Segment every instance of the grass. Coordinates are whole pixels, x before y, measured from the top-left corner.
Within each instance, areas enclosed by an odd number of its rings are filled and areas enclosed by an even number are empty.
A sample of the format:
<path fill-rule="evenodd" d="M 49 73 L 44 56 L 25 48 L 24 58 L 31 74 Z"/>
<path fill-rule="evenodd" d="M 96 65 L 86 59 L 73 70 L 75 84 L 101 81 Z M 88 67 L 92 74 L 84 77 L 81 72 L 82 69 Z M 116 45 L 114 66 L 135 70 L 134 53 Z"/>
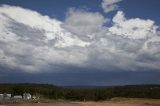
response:
<path fill-rule="evenodd" d="M 2 100 L 4 101 L 0 101 L 0 105 L 11 104 L 19 104 L 32 103 L 38 103 L 38 101 L 36 100 Z"/>
<path fill-rule="evenodd" d="M 66 102 L 67 102 L 67 100 L 57 99 L 59 100 L 49 99 L 41 99 L 37 100 L 5 100 L 1 101 L 3 100 L 0 101 L 0 105 L 13 104 L 22 104 L 35 103 L 50 103 L 63 102 L 61 103 Z"/>

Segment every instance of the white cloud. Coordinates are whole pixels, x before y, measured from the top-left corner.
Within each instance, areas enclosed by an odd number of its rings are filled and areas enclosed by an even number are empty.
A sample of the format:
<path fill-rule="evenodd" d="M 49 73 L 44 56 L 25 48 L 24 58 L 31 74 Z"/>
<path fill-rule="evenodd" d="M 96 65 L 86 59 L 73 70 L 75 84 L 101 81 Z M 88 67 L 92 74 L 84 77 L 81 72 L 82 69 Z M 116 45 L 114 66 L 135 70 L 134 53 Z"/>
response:
<path fill-rule="evenodd" d="M 85 61 L 87 57 L 82 54 L 80 54 L 79 50 L 75 50 L 70 49 L 70 47 L 79 48 L 83 48 L 88 45 L 90 44 L 81 40 L 76 36 L 74 36 L 69 32 L 62 28 L 61 27 L 62 22 L 59 21 L 55 19 L 52 19 L 47 16 L 43 16 L 37 12 L 19 7 L 6 5 L 4 5 L 0 7 L 0 18 L 1 16 L 0 25 L 0 42 L 1 58 L 1 64 L 4 64 L 8 66 L 6 67 L 18 68 L 29 72 L 40 71 L 42 67 L 45 67 L 50 64 L 75 64 L 79 65 L 84 61 Z M 64 48 L 69 48 L 66 50 L 62 48 Z M 83 52 L 85 52 L 84 49 Z"/>
<path fill-rule="evenodd" d="M 71 66 L 89 68 L 93 68 L 107 71 L 116 70 L 135 70 L 146 69 L 159 70 L 160 60 L 159 51 L 160 53 L 160 33 L 156 30 L 156 26 L 154 21 L 150 20 L 138 19 L 140 18 L 132 19 L 126 19 L 123 12 L 118 12 L 113 19 L 113 26 L 109 27 L 104 27 L 105 20 L 104 16 L 99 13 L 95 13 L 87 11 L 81 10 L 70 10 L 66 19 L 65 22 L 61 22 L 48 16 L 44 16 L 39 13 L 32 10 L 21 8 L 23 7 L 9 6 L 0 6 L 0 66 L 4 66 L 13 69 L 22 70 L 28 72 L 44 72 L 48 70 L 53 71 L 53 72 L 57 71 L 57 67 L 62 68 L 67 65 Z"/>
<path fill-rule="evenodd" d="M 88 39 L 92 39 L 93 36 L 94 38 L 94 33 L 95 33 L 102 29 L 103 25 L 106 21 L 106 20 L 100 13 L 96 12 L 96 13 L 83 10 L 80 10 L 70 9 L 68 13 L 67 12 L 67 16 L 63 25 L 64 28 L 77 35 L 79 35 L 79 38 L 81 38 L 85 40 Z"/>
<path fill-rule="evenodd" d="M 149 20 L 146 20 L 138 18 L 130 19 L 126 19 L 123 12 L 122 11 L 118 11 L 116 15 L 114 16 L 113 21 L 113 26 L 110 28 L 108 29 L 110 30 L 112 34 L 123 36 L 127 38 L 134 39 L 144 39 L 150 36 L 153 36 L 156 32 L 157 27 L 158 26 L 154 25 L 154 21 L 147 19 Z"/>
<path fill-rule="evenodd" d="M 123 0 L 103 0 L 101 4 L 103 9 L 105 13 L 107 13 L 115 10 L 119 8 L 118 7 L 117 3 L 121 2 Z"/>
<path fill-rule="evenodd" d="M 3 5 L 0 9 L 1 16 L 4 17 L 4 15 L 6 15 L 5 18 L 6 18 L 7 17 L 11 19 L 9 20 L 13 19 L 12 20 L 30 27 L 34 29 L 40 30 L 44 33 L 45 39 L 46 41 L 54 39 L 58 36 L 59 38 L 62 37 L 66 37 L 64 41 L 68 39 L 66 38 L 70 38 L 67 40 L 72 42 L 64 42 L 66 43 L 70 43 L 67 45 L 73 45 L 73 43 L 76 44 L 73 41 L 78 38 L 74 38 L 76 39 L 70 37 L 71 35 L 71 33 L 67 32 L 63 29 L 61 27 L 62 22 L 59 21 L 55 19 L 52 19 L 47 16 L 43 16 L 39 13 L 38 12 L 27 9 L 24 9 L 20 7 L 13 6 Z M 77 42 L 82 43 L 82 46 L 86 45 L 85 44 L 85 42 L 79 41 Z M 77 44 L 80 46 L 81 46 L 81 44 Z M 6 19 L 4 19 L 4 20 L 5 21 Z M 8 32 L 11 33 L 13 32 Z M 3 21 L 2 23 L 4 23 Z M 9 24 L 8 26 L 10 26 Z"/>

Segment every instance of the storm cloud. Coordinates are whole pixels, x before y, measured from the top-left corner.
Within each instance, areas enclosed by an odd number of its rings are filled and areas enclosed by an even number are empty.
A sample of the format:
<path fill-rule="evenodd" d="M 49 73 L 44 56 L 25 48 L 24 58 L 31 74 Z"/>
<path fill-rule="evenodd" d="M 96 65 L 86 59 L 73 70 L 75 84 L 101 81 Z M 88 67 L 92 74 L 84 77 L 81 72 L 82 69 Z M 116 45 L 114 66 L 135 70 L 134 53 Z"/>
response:
<path fill-rule="evenodd" d="M 0 77 L 4 82 L 8 82 L 12 78 L 16 79 L 17 78 L 23 79 L 23 82 L 33 82 L 28 79 L 23 78 L 32 77 L 36 82 L 36 79 L 42 79 L 42 84 L 50 80 L 54 80 L 58 84 L 64 84 L 61 80 L 62 77 L 68 81 L 68 85 L 72 85 L 72 81 L 76 81 L 82 84 L 88 84 L 92 85 L 96 84 L 105 85 L 106 80 L 110 81 L 109 86 L 111 83 L 120 84 L 122 79 L 125 84 L 131 82 L 138 82 L 138 80 L 134 79 L 136 77 L 140 79 L 142 75 L 144 79 L 142 82 L 147 82 L 147 77 L 159 81 L 159 79 L 152 76 L 160 74 L 160 38 L 159 27 L 154 20 L 137 18 L 128 19 L 126 14 L 122 11 L 118 11 L 113 18 L 111 26 L 107 26 L 108 18 L 97 12 L 91 12 L 88 10 L 72 8 L 66 13 L 66 17 L 64 21 L 59 20 L 42 14 L 36 11 L 17 6 L 1 5 L 0 8 L 0 71 Z M 102 3 L 105 13 L 118 9 L 118 5 L 116 4 L 122 0 L 114 0 L 110 3 L 104 0 Z M 128 77 L 126 79 L 122 76 L 127 76 L 130 75 L 131 80 L 127 81 Z M 39 78 L 44 75 L 49 79 Z M 153 83 L 150 79 L 148 83 Z M 36 73 L 37 77 L 33 78 Z M 150 75 L 153 71 L 154 75 Z M 98 79 L 99 83 L 94 79 Z M 113 79 L 109 76 L 113 76 Z M 59 79 L 54 79 L 56 77 Z M 88 80 L 88 83 L 85 81 Z"/>
<path fill-rule="evenodd" d="M 146 69 L 159 70 L 160 61 L 159 51 L 160 53 L 160 45 L 159 47 L 160 39 L 159 34 L 157 30 L 158 26 L 156 26 L 154 20 L 146 20 L 137 18 L 135 19 L 127 19 L 122 11 L 118 11 L 116 15 L 113 18 L 113 26 L 109 27 L 105 26 L 105 18 L 99 13 L 95 13 L 83 10 L 71 10 L 70 9 L 65 22 L 62 22 L 56 19 L 53 19 L 48 16 L 44 16 L 39 13 L 38 12 L 20 7 L 6 5 L 0 6 L 0 30 L 1 34 L 0 39 L 0 53 L 1 65 L 14 69 L 18 69 L 22 71 L 29 72 L 41 72 L 51 70 L 48 68 L 52 68 L 55 72 L 57 71 L 53 69 L 59 65 L 63 66 L 64 65 L 74 66 L 86 68 L 90 67 L 106 71 L 115 70 L 139 71 L 139 69 Z M 84 16 L 81 20 L 80 16 Z"/>

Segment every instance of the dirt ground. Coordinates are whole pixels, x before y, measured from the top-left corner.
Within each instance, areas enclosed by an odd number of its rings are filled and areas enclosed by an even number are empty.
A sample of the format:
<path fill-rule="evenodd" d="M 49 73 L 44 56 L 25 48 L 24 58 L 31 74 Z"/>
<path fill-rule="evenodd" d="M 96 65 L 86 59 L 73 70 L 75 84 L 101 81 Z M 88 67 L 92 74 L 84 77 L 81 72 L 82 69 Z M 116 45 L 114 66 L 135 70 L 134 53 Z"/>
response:
<path fill-rule="evenodd" d="M 128 100 L 113 100 L 109 101 L 97 102 L 62 102 L 48 103 L 44 103 L 28 104 L 22 104 L 16 105 L 18 104 L 12 105 L 0 105 L 1 106 L 160 106 L 160 100 L 146 99 L 130 99 Z"/>

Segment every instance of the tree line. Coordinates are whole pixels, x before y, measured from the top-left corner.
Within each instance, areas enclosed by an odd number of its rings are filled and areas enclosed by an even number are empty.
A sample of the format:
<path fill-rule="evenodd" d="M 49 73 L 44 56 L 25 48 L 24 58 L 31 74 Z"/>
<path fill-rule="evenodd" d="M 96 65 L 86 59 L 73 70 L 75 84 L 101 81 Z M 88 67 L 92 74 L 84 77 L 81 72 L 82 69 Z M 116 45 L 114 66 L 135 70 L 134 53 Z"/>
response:
<path fill-rule="evenodd" d="M 97 101 L 110 99 L 116 97 L 137 98 L 147 98 L 160 99 L 160 85 L 136 85 L 120 86 L 102 87 L 91 87 L 87 88 L 67 87 L 60 87 L 52 85 L 46 84 L 0 84 L 0 93 L 9 93 L 13 95 L 21 95 L 26 92 L 36 96 L 36 95 L 41 97 L 39 98 L 54 99 L 64 99 L 69 100 L 90 101 L 88 100 Z"/>

